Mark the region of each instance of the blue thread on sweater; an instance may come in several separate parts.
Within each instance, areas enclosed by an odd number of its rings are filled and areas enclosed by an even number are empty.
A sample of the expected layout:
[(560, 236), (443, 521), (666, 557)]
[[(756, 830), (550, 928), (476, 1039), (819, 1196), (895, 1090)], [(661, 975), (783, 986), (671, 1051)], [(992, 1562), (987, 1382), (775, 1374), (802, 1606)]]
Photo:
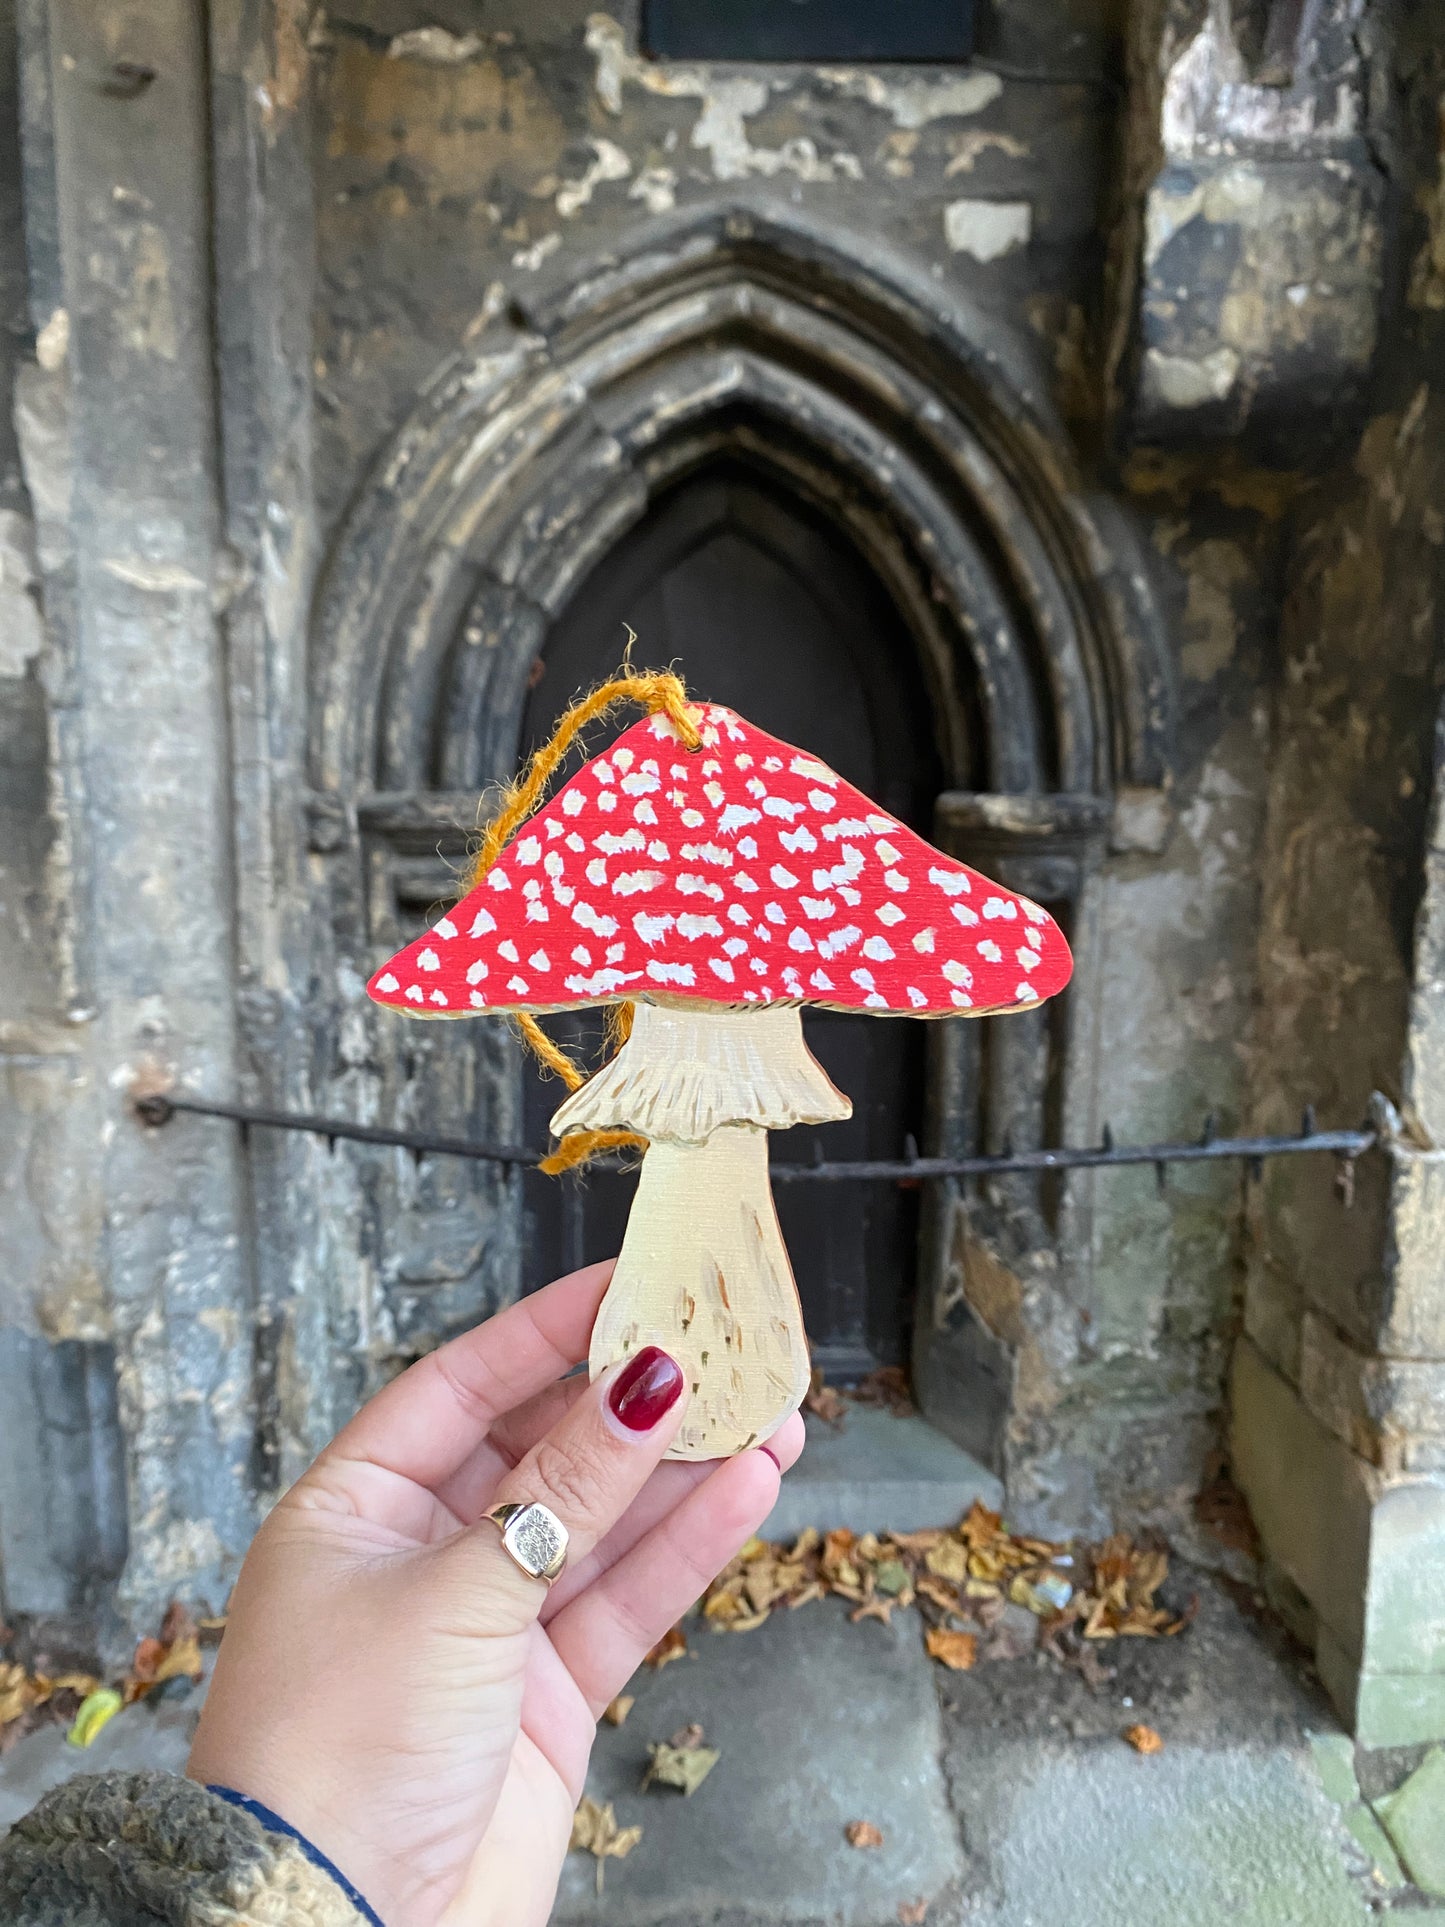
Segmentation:
[(328, 1857), (292, 1825), (263, 1804), (230, 1788), (218, 1785), (208, 1785), (206, 1790), (255, 1818), (267, 1832), (282, 1835), (295, 1841), (310, 1861), (333, 1881), (345, 1894), (370, 1927), (385, 1927), (378, 1915), (361, 1894)]

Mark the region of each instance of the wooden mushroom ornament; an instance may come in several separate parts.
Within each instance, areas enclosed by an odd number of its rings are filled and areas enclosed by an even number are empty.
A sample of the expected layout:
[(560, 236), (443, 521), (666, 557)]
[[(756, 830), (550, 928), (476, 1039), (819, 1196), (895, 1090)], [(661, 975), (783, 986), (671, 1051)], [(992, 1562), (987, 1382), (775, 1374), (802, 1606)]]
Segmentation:
[(1065, 937), (1043, 909), (940, 853), (821, 763), (715, 704), (688, 708), (701, 746), (686, 748), (666, 714), (648, 715), (587, 764), (524, 824), (458, 905), (378, 971), (367, 988), (380, 1003), (420, 1016), (553, 1012), (590, 1004), (632, 1003), (633, 1029), (620, 1050), (555, 1112), (553, 1132), (630, 1131), (648, 1142), (618, 1265), (594, 1328), (589, 1359), (593, 1377), (626, 1353), (655, 1342), (685, 1365), (694, 1394), (671, 1456), (690, 1460), (725, 1456), (767, 1439), (803, 1399), (810, 1377), (800, 1306), (769, 1186), (767, 1132), (849, 1117), (851, 1107), (806, 1048), (799, 1015), (804, 1004), (890, 1016), (973, 1016), (1030, 1008), (1065, 987), (1072, 965)]

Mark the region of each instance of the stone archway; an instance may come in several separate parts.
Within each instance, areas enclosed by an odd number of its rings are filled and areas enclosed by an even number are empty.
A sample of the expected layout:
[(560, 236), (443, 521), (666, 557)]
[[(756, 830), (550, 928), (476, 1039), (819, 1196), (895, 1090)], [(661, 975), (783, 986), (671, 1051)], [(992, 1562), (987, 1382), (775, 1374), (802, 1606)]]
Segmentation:
[[(993, 324), (875, 255), (860, 255), (800, 224), (727, 210), (703, 221), (659, 226), (629, 251), (503, 317), (438, 374), (368, 480), (335, 544), (312, 632), (310, 758), (313, 815), (328, 851), (326, 926), (353, 993), (373, 961), (448, 891), (447, 859), (461, 853), (481, 789), (513, 768), (530, 675), (549, 631), (579, 584), (668, 487), (728, 455), (744, 458), (844, 534), (901, 612), (936, 721), (939, 838), (1042, 899), (1071, 923), (1117, 787), (1161, 784), (1168, 767), (1172, 702), (1163, 638), (1123, 516), (1085, 489), (1025, 352)], [(369, 1201), (389, 1341), (402, 1353), (515, 1290), (517, 1183), (495, 1172), (440, 1167), (390, 1171)], [(1040, 1140), (1058, 1128), (1081, 1045), (1064, 1011), (996, 1025), (938, 1027), (923, 1135), (937, 1149)], [(517, 1127), (515, 1056), (500, 1027), (474, 1025), (467, 1043), (369, 1030), (367, 1100), (377, 1113), (508, 1135)], [(977, 1422), (949, 1427), (989, 1451), (1008, 1407), (1007, 1373), (944, 1281), (962, 1200), (943, 1186), (924, 1215), (920, 1382), (945, 1421), (950, 1387), (969, 1380)], [(1003, 1200), (1008, 1237), (1042, 1247), (1060, 1235), (1045, 1198), (1020, 1185)]]

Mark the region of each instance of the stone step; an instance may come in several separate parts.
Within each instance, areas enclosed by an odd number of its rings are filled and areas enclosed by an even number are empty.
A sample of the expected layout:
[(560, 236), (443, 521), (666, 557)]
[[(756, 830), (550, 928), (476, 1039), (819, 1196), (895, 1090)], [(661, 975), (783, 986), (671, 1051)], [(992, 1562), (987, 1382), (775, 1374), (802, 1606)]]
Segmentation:
[(908, 1532), (930, 1526), (955, 1524), (977, 1498), (993, 1509), (1002, 1509), (1002, 1485), (985, 1467), (919, 1416), (895, 1417), (885, 1411), (849, 1405), (840, 1431), (809, 1415), (807, 1419), (808, 1441), (801, 1459), (785, 1479), (777, 1506), (762, 1530), (765, 1538), (790, 1539), (810, 1524), (826, 1531), (845, 1526), (857, 1532), (892, 1530)]

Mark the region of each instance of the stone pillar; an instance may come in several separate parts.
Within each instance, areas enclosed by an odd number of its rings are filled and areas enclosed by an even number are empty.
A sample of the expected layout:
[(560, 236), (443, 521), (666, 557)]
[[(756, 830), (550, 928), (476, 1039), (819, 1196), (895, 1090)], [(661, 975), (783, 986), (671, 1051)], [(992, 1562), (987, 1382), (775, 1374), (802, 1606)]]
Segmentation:
[(1360, 1162), (1348, 1210), (1328, 1168), (1293, 1160), (1272, 1166), (1253, 1200), (1244, 1325), (1231, 1376), (1233, 1463), (1261, 1530), (1272, 1594), (1316, 1652), (1322, 1677), (1362, 1744), (1393, 1748), (1445, 1737), (1445, 982), (1445, 800), (1424, 692), (1439, 680), (1435, 615), (1441, 591), (1442, 411), (1424, 386), (1368, 427), (1356, 459), (1356, 481), (1339, 489), (1297, 541), (1286, 633), (1286, 679), (1273, 772), (1261, 952), (1262, 1006), (1254, 1070), (1256, 1127), (1283, 1129), (1308, 1099), (1330, 1120), (1360, 1118), (1375, 1090), (1401, 1095), (1403, 1113), (1377, 1102), (1391, 1141)]
[[(40, 356), (21, 387), (22, 443), (40, 525), (53, 793), (65, 868), (51, 874), (64, 937), (66, 1092), (47, 1100), (87, 1149), (73, 1193), (51, 1211), (90, 1228), (90, 1267), (35, 1275), (29, 1302), (17, 1309), (7, 1386), (25, 1378), (30, 1404), (6, 1407), (6, 1448), (45, 1471), (57, 1497), (77, 1487), (124, 1566), (119, 1592), (129, 1615), (146, 1620), (175, 1593), (219, 1607), (255, 1523), (249, 1488), (252, 1328), (245, 1188), (235, 1135), (198, 1121), (152, 1137), (132, 1119), (129, 1095), (147, 1081), (230, 1095), (237, 1079), (231, 744), (219, 608), (223, 590), (212, 323), (208, 66), (199, 9), (176, 0), (136, 7), (97, 0), (32, 0), (22, 19), (27, 241)], [(26, 1561), (9, 1488), (0, 1480), (8, 1603), (37, 1611), (80, 1606), (99, 1572), (65, 1584)], [(63, 435), (69, 464), (47, 460)]]

